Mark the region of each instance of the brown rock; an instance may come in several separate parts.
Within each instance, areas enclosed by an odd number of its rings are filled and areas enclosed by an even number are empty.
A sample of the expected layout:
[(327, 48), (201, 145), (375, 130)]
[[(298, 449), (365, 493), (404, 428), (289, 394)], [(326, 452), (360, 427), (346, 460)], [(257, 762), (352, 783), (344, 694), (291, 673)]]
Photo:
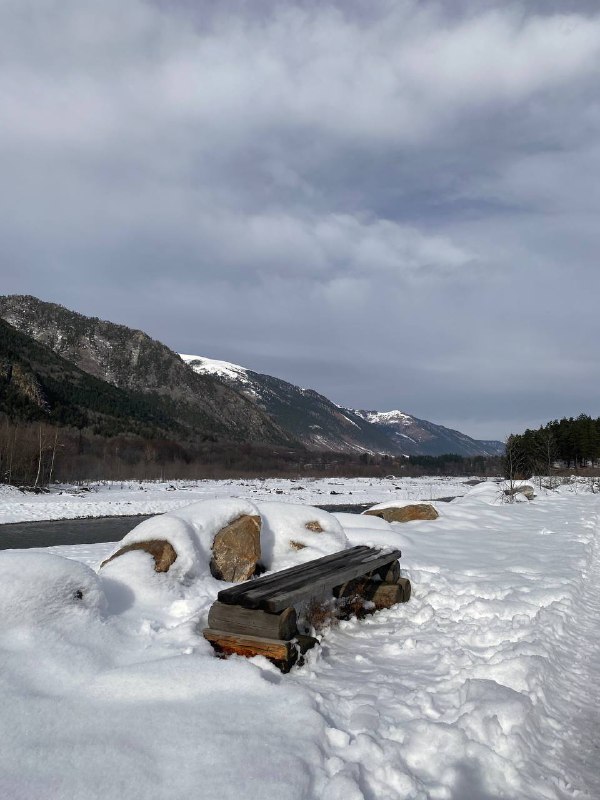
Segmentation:
[(210, 566), (212, 575), (221, 580), (232, 582), (241, 582), (247, 580), (255, 574), (261, 555), (260, 540), (261, 520), (260, 516), (242, 515), (217, 533), (214, 539), (212, 549), (213, 555)]
[(379, 517), (389, 522), (406, 522), (416, 520), (435, 520), (439, 515), (435, 508), (429, 504), (414, 504), (400, 507), (389, 507), (381, 509), (371, 509), (364, 512), (365, 515), (371, 515)]
[(305, 544), (296, 540), (290, 540), (289, 544), (292, 549), (298, 551), (305, 548), (306, 546)]
[(124, 546), (110, 557), (101, 563), (101, 568), (114, 559), (128, 552), (136, 550), (142, 550), (150, 554), (154, 559), (156, 572), (167, 572), (178, 556), (171, 543), (166, 540), (149, 540)]
[(305, 524), (305, 528), (310, 531), (318, 533), (320, 533), (324, 530), (318, 521), (310, 521)]

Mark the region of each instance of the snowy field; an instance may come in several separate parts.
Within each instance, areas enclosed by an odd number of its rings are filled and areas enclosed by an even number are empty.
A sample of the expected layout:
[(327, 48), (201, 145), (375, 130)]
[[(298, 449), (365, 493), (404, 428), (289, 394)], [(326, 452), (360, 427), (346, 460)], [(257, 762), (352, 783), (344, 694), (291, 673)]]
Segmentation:
[[(438, 503), (439, 519), (392, 525), (342, 514), (328, 522), (333, 538), (345, 535), (349, 544), (372, 543), (401, 546), (403, 571), (413, 582), (411, 602), (329, 629), (305, 666), (283, 676), (263, 658), (218, 660), (198, 632), (221, 584), (202, 572), (173, 583), (120, 557), (96, 576), (92, 569), (115, 548), (107, 544), (0, 553), (0, 681), (2, 685), (0, 797), (12, 800), (193, 800), (276, 800), (396, 800), (403, 798), (471, 800), (572, 798), (596, 800), (600, 797), (600, 547), (598, 538), (600, 497), (575, 484), (514, 504), (501, 504), (497, 484), (432, 483), (431, 496), (466, 494), (450, 504)], [(80, 500), (56, 499), (63, 508), (104, 508), (117, 495), (113, 510), (136, 490), (112, 487)], [(391, 500), (391, 482), (354, 482), (335, 501)], [(175, 500), (160, 500), (162, 489), (147, 490), (139, 503), (173, 502), (176, 509), (202, 494), (202, 485), (177, 489)], [(328, 503), (331, 482), (302, 483), (311, 500)], [(288, 502), (296, 496), (273, 496), (275, 481), (264, 499), (259, 482), (245, 482), (247, 497)], [(421, 489), (402, 481), (400, 499), (427, 499)], [(46, 515), (55, 497), (35, 497), (22, 513), (35, 513), (36, 502)], [(280, 507), (270, 512), (271, 533), (277, 537), (284, 513)], [(83, 602), (73, 602), (73, 586), (85, 587)], [(11, 494), (7, 516), (18, 513)]]
[(171, 483), (149, 482), (112, 482), (90, 483), (84, 487), (66, 486), (53, 487), (50, 494), (33, 495), (12, 487), (0, 485), (0, 524), (17, 522), (95, 517), (158, 514), (173, 511), (200, 500), (234, 496), (257, 500), (277, 499), (282, 501), (318, 505), (377, 503), (391, 499), (415, 500), (430, 500), (438, 497), (463, 495), (468, 488), (464, 483), (467, 478), (428, 477), (424, 478), (346, 479), (283, 479), (175, 481)]

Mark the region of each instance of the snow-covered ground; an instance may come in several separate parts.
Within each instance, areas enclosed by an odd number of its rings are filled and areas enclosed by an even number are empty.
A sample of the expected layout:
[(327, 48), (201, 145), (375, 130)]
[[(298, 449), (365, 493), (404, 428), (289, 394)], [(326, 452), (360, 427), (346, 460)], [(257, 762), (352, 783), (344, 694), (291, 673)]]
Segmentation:
[(253, 500), (272, 500), (319, 505), (377, 503), (391, 499), (422, 500), (465, 494), (469, 487), (464, 483), (467, 478), (390, 478), (383, 479), (348, 478), (306, 479), (224, 480), (176, 481), (171, 483), (149, 482), (112, 482), (90, 483), (84, 487), (66, 486), (53, 487), (50, 494), (33, 495), (12, 487), (0, 485), (0, 524), (13, 522), (162, 513), (175, 510), (200, 500), (234, 496)]
[[(283, 676), (263, 658), (218, 660), (199, 633), (220, 584), (209, 576), (174, 587), (154, 573), (127, 571), (124, 555), (119, 569), (96, 577), (92, 569), (115, 548), (105, 544), (0, 553), (0, 682), (2, 689), (0, 768), (0, 796), (11, 800), (184, 799), (397, 800), (401, 798), (452, 798), (456, 800), (600, 798), (600, 734), (600, 591), (599, 496), (572, 486), (541, 494), (531, 502), (500, 504), (498, 487), (493, 483), (460, 489), (466, 496), (449, 504), (438, 504), (438, 520), (388, 525), (377, 519), (338, 516), (350, 544), (371, 543), (401, 545), (402, 567), (414, 585), (411, 602), (330, 629), (303, 667)], [(389, 487), (372, 485), (370, 501), (390, 500)], [(73, 601), (73, 586), (84, 586), (84, 602)], [(432, 496), (456, 493), (436, 484)], [(49, 559), (49, 553), (71, 560)]]

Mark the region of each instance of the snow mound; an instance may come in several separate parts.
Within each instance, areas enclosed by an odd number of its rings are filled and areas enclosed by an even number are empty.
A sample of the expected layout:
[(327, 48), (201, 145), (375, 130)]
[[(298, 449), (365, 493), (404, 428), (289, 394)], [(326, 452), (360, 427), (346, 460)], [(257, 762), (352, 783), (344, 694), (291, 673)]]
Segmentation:
[[(194, 503), (179, 510), (151, 518), (141, 523), (125, 536), (113, 553), (128, 545), (153, 540), (165, 540), (171, 543), (177, 553), (177, 558), (167, 573), (169, 582), (187, 583), (210, 575), (210, 564), (214, 537), (220, 530), (242, 515), (260, 516), (262, 520), (261, 535), (261, 562), (267, 570), (277, 570), (292, 566), (348, 548), (348, 540), (340, 523), (334, 515), (314, 507), (297, 504), (274, 502), (253, 503), (239, 498), (228, 498)], [(131, 569), (141, 579), (152, 563), (151, 556), (141, 551), (134, 551), (123, 555), (107, 564), (102, 573), (123, 575), (123, 570)]]
[(376, 547), (384, 547), (401, 548), (405, 545), (406, 539), (399, 526), (391, 524), (382, 518), (368, 515), (345, 513), (335, 513), (334, 515), (343, 527), (351, 546), (364, 545)]
[(99, 578), (90, 568), (79, 562), (56, 555), (23, 551), (2, 551), (0, 555), (0, 585), (2, 589), (2, 601), (0, 605), (0, 628), (6, 628), (19, 625), (48, 625), (54, 618), (79, 617), (89, 615), (100, 617), (106, 609), (106, 598)]
[[(507, 481), (495, 482), (497, 481), (487, 481), (474, 486), (461, 498), (456, 498), (454, 503), (462, 505), (477, 504), (482, 503), (490, 505), (501, 505), (509, 502), (524, 503), (530, 502), (524, 494), (518, 492), (511, 498), (506, 497), (505, 490), (518, 489), (532, 486), (531, 480), (518, 480), (511, 483)], [(536, 493), (540, 495), (540, 490), (536, 488)], [(548, 494), (543, 489), (542, 494)]]
[[(216, 500), (199, 501), (178, 510), (154, 517), (141, 523), (125, 536), (113, 553), (128, 545), (153, 540), (165, 540), (171, 543), (177, 554), (177, 558), (169, 571), (170, 579), (185, 582), (210, 575), (210, 564), (214, 537), (222, 529), (242, 515), (260, 515), (257, 506), (249, 501), (236, 498), (225, 498)], [(103, 568), (113, 570), (120, 559), (128, 558), (129, 563), (133, 563), (133, 554), (128, 553), (108, 564)]]
[(279, 570), (331, 554), (347, 548), (349, 543), (341, 524), (334, 515), (314, 507), (296, 504), (272, 502), (257, 503), (262, 520), (261, 543), (263, 564), (269, 570)]

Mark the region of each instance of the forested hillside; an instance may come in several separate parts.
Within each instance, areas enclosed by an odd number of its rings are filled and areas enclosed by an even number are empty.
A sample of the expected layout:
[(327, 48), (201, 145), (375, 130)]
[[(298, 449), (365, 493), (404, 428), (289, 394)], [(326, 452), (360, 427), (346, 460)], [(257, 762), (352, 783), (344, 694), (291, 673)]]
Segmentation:
[(560, 466), (575, 469), (594, 465), (600, 461), (600, 417), (596, 419), (581, 413), (577, 418), (570, 417), (552, 421), (536, 430), (528, 429), (522, 434), (511, 435), (507, 441), (506, 450), (507, 471), (527, 475), (538, 472), (549, 474), (558, 462)]
[(57, 304), (45, 302), (31, 296), (10, 295), (0, 297), (0, 316), (14, 327), (95, 378), (138, 396), (147, 396), (151, 404), (167, 417), (177, 422), (193, 442), (208, 436), (222, 440), (280, 446), (294, 446), (298, 444), (294, 437), (274, 423), (270, 416), (236, 391), (207, 375), (199, 375), (185, 365), (179, 356), (165, 345), (139, 330), (80, 314)]

